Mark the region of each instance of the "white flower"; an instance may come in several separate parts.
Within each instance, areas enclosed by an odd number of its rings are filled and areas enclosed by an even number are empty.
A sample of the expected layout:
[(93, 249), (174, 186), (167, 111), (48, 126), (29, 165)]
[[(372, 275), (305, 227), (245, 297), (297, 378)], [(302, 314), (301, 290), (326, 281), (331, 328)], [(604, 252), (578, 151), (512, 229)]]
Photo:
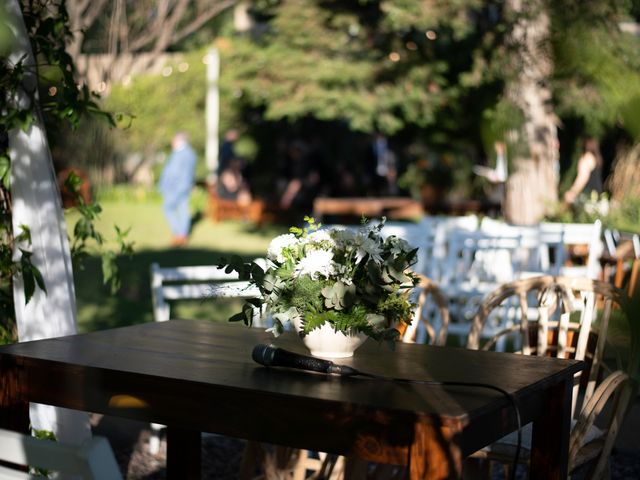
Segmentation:
[(337, 243), (346, 244), (352, 243), (355, 241), (356, 235), (353, 231), (346, 229), (341, 229), (335, 228), (331, 230), (331, 235)]
[(297, 242), (296, 236), (292, 234), (284, 234), (274, 238), (270, 243), (268, 249), (267, 258), (272, 261), (276, 261), (282, 264), (285, 260), (283, 254), (284, 249), (293, 245)]
[(310, 250), (298, 263), (295, 268), (294, 277), (306, 274), (315, 280), (320, 276), (327, 278), (334, 273), (333, 252), (325, 250)]
[(356, 258), (359, 263), (367, 254), (373, 260), (377, 262), (382, 262), (382, 258), (381, 255), (383, 251), (380, 244), (376, 240), (371, 238), (358, 235), (356, 241), (357, 239), (357, 245)]
[(316, 230), (308, 235), (307, 240), (309, 242), (316, 243), (327, 242), (334, 243), (329, 231), (325, 230)]

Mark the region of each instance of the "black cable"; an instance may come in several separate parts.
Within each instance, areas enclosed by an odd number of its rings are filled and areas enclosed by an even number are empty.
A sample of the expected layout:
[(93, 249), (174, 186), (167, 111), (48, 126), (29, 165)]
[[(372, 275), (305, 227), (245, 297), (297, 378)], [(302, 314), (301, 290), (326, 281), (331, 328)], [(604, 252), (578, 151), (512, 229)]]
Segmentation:
[[(515, 397), (504, 389), (491, 384), (476, 382), (442, 381), (434, 380), (414, 380), (403, 378), (382, 376), (360, 371), (349, 366), (336, 364), (329, 360), (297, 354), (271, 345), (260, 344), (255, 346), (252, 352), (252, 360), (266, 367), (282, 367), (342, 376), (347, 377), (359, 376), (371, 379), (391, 382), (438, 386), (454, 386), (491, 389), (500, 393), (506, 397), (513, 407), (516, 415), (517, 431), (517, 442), (510, 479), (514, 480), (519, 459), (522, 439), (521, 426), (521, 415)], [(410, 467), (410, 461), (407, 466)]]
[[(520, 411), (515, 398), (512, 394), (501, 388), (494, 385), (476, 382), (436, 381), (438, 380), (415, 380), (393, 377), (385, 377), (356, 370), (349, 376), (360, 376), (372, 379), (393, 382), (424, 385), (439, 386), (458, 386), (490, 389), (498, 392), (505, 396), (510, 402), (514, 410), (516, 416), (517, 430), (517, 440), (516, 449), (512, 463), (512, 467), (510, 475), (510, 480), (515, 480), (517, 467), (521, 450), (522, 436), (521, 428), (522, 428)], [(408, 462), (407, 469), (410, 467)]]

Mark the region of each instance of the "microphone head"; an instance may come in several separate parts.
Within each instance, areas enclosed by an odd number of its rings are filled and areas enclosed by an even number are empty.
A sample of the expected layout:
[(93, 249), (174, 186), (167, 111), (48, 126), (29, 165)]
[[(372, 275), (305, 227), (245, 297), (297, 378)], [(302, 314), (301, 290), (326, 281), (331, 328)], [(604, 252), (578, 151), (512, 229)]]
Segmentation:
[(264, 366), (271, 366), (274, 358), (275, 353), (277, 348), (276, 347), (264, 344), (259, 344), (254, 347), (252, 354), (252, 359), (256, 362)]

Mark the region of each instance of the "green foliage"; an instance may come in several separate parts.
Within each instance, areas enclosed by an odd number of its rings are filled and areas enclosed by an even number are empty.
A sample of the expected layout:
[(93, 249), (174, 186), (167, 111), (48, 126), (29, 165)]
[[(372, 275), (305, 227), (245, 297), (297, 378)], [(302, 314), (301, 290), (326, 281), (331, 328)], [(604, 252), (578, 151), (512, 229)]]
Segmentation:
[(620, 231), (640, 233), (640, 198), (632, 196), (626, 197), (621, 201), (615, 200), (610, 200), (605, 192), (599, 196), (595, 192), (590, 195), (580, 195), (573, 204), (558, 202), (547, 217), (548, 221), (567, 223), (592, 223), (599, 219), (605, 228), (615, 229)]
[(394, 324), (410, 321), (413, 305), (408, 298), (409, 290), (417, 283), (417, 278), (408, 269), (415, 263), (417, 249), (411, 248), (405, 241), (393, 236), (383, 239), (380, 233), (383, 223), (372, 227), (365, 225), (357, 231), (335, 229), (321, 230), (313, 218), (306, 217), (307, 228), (292, 227), (291, 233), (273, 238), (268, 250), (266, 272), (253, 262), (245, 263), (240, 257), (222, 258), (217, 266), (228, 272), (237, 272), (241, 280), (248, 280), (260, 290), (262, 299), (253, 299), (244, 306), (241, 312), (231, 317), (230, 321), (242, 321), (249, 326), (252, 322), (254, 309), (265, 305), (274, 319), (274, 334), (282, 333), (285, 322), (300, 322), (302, 336), (326, 323), (336, 330), (346, 333), (362, 332), (371, 337), (379, 340), (394, 339), (398, 334), (392, 332)]
[(612, 202), (612, 207), (604, 222), (607, 227), (616, 229), (622, 231), (640, 233), (640, 198), (630, 196), (620, 201)]
[[(9, 217), (0, 224), (0, 344), (15, 342), (17, 336), (15, 322), (15, 315), (13, 295), (13, 280), (16, 275), (21, 276), (24, 286), (25, 301), (28, 303), (34, 294), (36, 286), (46, 292), (45, 286), (41, 273), (32, 262), (31, 258), (33, 254), (26, 247), (31, 245), (31, 240), (29, 228), (23, 224), (17, 235), (13, 238)], [(20, 253), (16, 261), (13, 251), (17, 248)], [(22, 244), (22, 249), (16, 246)]]
[[(171, 69), (170, 76), (154, 75), (144, 75), (133, 78), (130, 84), (114, 86), (105, 104), (105, 108), (115, 112), (121, 118), (119, 125), (124, 127), (119, 133), (131, 151), (146, 152), (154, 152), (169, 148), (171, 139), (177, 130), (181, 130), (189, 133), (191, 143), (197, 152), (203, 152), (205, 143), (204, 113), (206, 90), (206, 67), (203, 63), (206, 50), (198, 50), (189, 53), (167, 65), (167, 73)], [(221, 111), (225, 112), (223, 103)]]
[[(307, 309), (318, 312), (323, 310), (323, 300), (325, 289), (330, 287), (323, 287), (323, 283), (315, 281), (310, 278), (305, 276), (298, 279), (293, 285), (292, 289), (281, 296), (282, 301), (290, 305), (300, 311)], [(340, 308), (335, 309), (340, 310)]]
[[(426, 5), (420, 1), (387, 2), (306, 2), (291, 0), (268, 6), (262, 14), (272, 19), (266, 33), (255, 40), (244, 38), (234, 40), (230, 51), (223, 57), (235, 79), (242, 101), (251, 106), (263, 108), (263, 117), (268, 120), (286, 119), (293, 121), (310, 115), (321, 120), (345, 120), (353, 130), (371, 132), (377, 130), (391, 134), (411, 125), (424, 127), (434, 124), (437, 112), (457, 97), (458, 89), (450, 77), (452, 69), (441, 52), (473, 30), (473, 21), (466, 15), (464, 7), (472, 8), (480, 2), (462, 1), (454, 7), (441, 3)], [(436, 42), (424, 36), (427, 29), (438, 29), (440, 36)]]
[[(41, 430), (35, 429), (31, 426), (31, 432), (32, 436), (40, 440), (57, 441), (56, 437), (54, 432), (47, 430)], [(54, 473), (45, 469), (37, 467), (33, 467), (29, 470), (31, 475), (46, 477), (48, 478), (51, 473)]]
[[(554, 89), (559, 93), (556, 98), (557, 111), (560, 115), (575, 116), (584, 120), (586, 133), (595, 136), (602, 136), (606, 130), (620, 121), (626, 130), (636, 138), (640, 138), (640, 62), (636, 53), (640, 47), (640, 39), (630, 34), (626, 34), (619, 31), (616, 24), (617, 18), (611, 12), (596, 19), (589, 17), (583, 10), (579, 16), (555, 15), (556, 27), (553, 39), (554, 52), (556, 57), (554, 81)], [(604, 7), (604, 2), (594, 2), (590, 7), (597, 6)]]
[[(37, 65), (26, 64), (26, 55), (14, 64), (4, 55), (0, 60), (0, 94), (6, 101), (0, 133), (4, 136), (12, 129), (27, 129), (35, 119), (36, 86), (50, 88), (51, 94), (40, 95), (39, 105), (46, 122), (66, 123), (73, 129), (77, 128), (82, 118), (87, 115), (98, 116), (114, 126), (114, 117), (101, 110), (97, 103), (98, 97), (85, 86), (79, 86), (75, 80), (76, 70), (72, 60), (65, 50), (66, 44), (74, 36), (69, 28), (69, 20), (64, 0), (37, 0), (21, 3), (23, 18)], [(31, 260), (36, 253), (26, 249), (25, 244), (30, 246), (30, 234), (27, 226), (23, 226), (20, 232), (12, 232), (10, 179), (11, 161), (8, 152), (8, 142), (2, 141), (0, 149), (0, 302), (3, 316), (0, 325), (0, 342), (16, 340), (15, 316), (13, 305), (12, 283), (15, 276), (20, 275), (24, 285), (25, 302), (30, 301), (37, 287), (46, 293), (46, 287), (41, 273)], [(86, 242), (91, 239), (101, 245), (102, 237), (94, 228), (93, 223), (100, 211), (100, 205), (84, 205), (78, 193), (81, 180), (72, 173), (66, 181), (67, 190), (76, 193), (81, 217), (74, 231), (77, 236), (73, 241), (76, 255), (83, 255)], [(117, 283), (115, 264), (108, 254), (105, 263), (106, 278), (113, 285)], [(124, 252), (130, 251), (130, 246), (124, 242), (126, 233), (117, 231)], [(16, 249), (20, 252), (19, 259), (14, 262), (13, 253)], [(24, 87), (33, 84), (33, 89)]]
[(100, 204), (93, 202), (86, 205), (80, 194), (80, 188), (82, 181), (77, 175), (72, 172), (65, 181), (65, 185), (69, 191), (75, 195), (76, 206), (74, 208), (79, 214), (74, 226), (70, 249), (72, 258), (82, 269), (82, 260), (88, 256), (88, 247), (97, 247), (100, 252), (102, 260), (102, 271), (103, 283), (109, 286), (111, 293), (115, 293), (120, 288), (120, 281), (117, 260), (119, 256), (130, 256), (133, 251), (133, 243), (127, 240), (130, 229), (122, 229), (114, 224), (116, 250), (105, 248), (105, 240), (102, 234), (96, 226), (97, 222), (102, 211)]

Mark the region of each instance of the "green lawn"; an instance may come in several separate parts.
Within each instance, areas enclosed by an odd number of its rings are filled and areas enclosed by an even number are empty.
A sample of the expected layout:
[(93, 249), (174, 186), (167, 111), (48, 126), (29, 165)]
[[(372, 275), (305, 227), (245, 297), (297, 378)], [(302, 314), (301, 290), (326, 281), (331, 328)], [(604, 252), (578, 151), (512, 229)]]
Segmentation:
[[(129, 258), (125, 257), (117, 259), (121, 274), (121, 287), (117, 293), (112, 295), (107, 287), (102, 285), (101, 260), (96, 256), (91, 256), (81, 265), (74, 265), (74, 271), (78, 316), (78, 329), (83, 332), (153, 321), (151, 302), (149, 269), (152, 263), (156, 262), (163, 266), (196, 265), (212, 265), (220, 256), (235, 253), (247, 258), (264, 257), (270, 238), (286, 231), (285, 227), (265, 226), (259, 229), (252, 224), (241, 222), (224, 222), (213, 224), (200, 209), (200, 218), (195, 224), (188, 247), (174, 248), (169, 247), (171, 236), (163, 216), (160, 203), (156, 200), (143, 197), (137, 200), (129, 198), (101, 201), (103, 211), (97, 225), (100, 231), (107, 239), (116, 237), (112, 226), (116, 224), (122, 229), (130, 228), (129, 240), (134, 242), (135, 253)], [(236, 301), (202, 300), (176, 302), (172, 309), (172, 318), (194, 318), (224, 321), (239, 309), (240, 303)], [(75, 213), (68, 213), (66, 218), (69, 229), (73, 228), (76, 218)]]

